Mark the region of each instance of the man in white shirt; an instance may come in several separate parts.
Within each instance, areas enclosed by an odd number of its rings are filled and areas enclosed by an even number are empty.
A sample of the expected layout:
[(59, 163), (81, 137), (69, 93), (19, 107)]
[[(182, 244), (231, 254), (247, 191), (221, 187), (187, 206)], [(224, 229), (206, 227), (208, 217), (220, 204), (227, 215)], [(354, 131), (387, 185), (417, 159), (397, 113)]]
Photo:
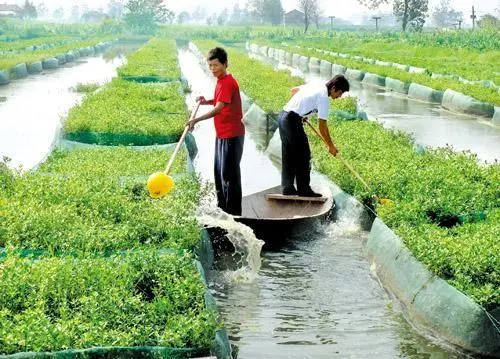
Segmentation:
[[(343, 93), (349, 91), (349, 81), (342, 75), (337, 75), (325, 84), (308, 84), (291, 89), (292, 97), (283, 110), (279, 117), (279, 131), (282, 143), (282, 194), (287, 195), (295, 195), (313, 197), (321, 197), (320, 193), (315, 193), (310, 186), (310, 165), (311, 153), (307, 137), (303, 127), (303, 119), (317, 113), (319, 121), (319, 131), (328, 144), (329, 152), (335, 156), (338, 151), (331, 139), (326, 122), (329, 114), (329, 98), (335, 99), (341, 97)], [(296, 179), (297, 189), (293, 186)]]

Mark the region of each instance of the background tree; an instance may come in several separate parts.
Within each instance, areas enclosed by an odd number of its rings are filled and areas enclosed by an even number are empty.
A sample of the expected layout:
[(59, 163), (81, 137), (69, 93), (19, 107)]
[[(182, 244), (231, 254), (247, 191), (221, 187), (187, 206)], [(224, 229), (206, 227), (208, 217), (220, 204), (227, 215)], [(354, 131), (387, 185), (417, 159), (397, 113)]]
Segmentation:
[(44, 3), (45, 2), (40, 2), (36, 7), (38, 17), (40, 18), (44, 18), (48, 16), (49, 14), (49, 12), (47, 8)]
[(52, 17), (54, 20), (61, 21), (64, 17), (64, 8), (60, 7), (59, 7), (53, 12)]
[(299, 3), (299, 10), (303, 12), (304, 14), (304, 33), (306, 33), (311, 23), (314, 22), (319, 15), (320, 12), (318, 0), (299, 0), (298, 5)]
[(223, 26), (228, 21), (229, 17), (229, 12), (228, 8), (224, 8), (222, 12), (217, 16), (217, 23), (219, 26)]
[(191, 18), (197, 22), (201, 22), (202, 20), (206, 18), (206, 10), (200, 6), (198, 6), (193, 12), (191, 16)]
[(233, 8), (232, 14), (231, 14), (230, 18), (230, 22), (236, 24), (241, 22), (242, 18), (242, 10), (239, 5), (240, 4), (236, 3)]
[(263, 23), (264, 19), (264, 6), (265, 0), (248, 0), (247, 4), (247, 8), (250, 14), (255, 21), (259, 23)]
[(478, 27), (482, 28), (493, 29), (499, 29), (500, 27), (500, 20), (496, 17), (495, 16), (490, 14), (485, 14), (487, 15), (482, 16), (480, 20), (478, 22)]
[(409, 26), (413, 31), (418, 31), (422, 30), (428, 10), (428, 0), (394, 0), (393, 9), (394, 14), (402, 25), (402, 30), (405, 31)]
[(283, 20), (283, 15), (284, 11), (282, 5), (281, 0), (264, 0), (263, 7), (263, 17), (265, 22), (268, 22), (274, 25), (281, 24)]
[(280, 0), (249, 0), (247, 3), (247, 8), (250, 13), (256, 22), (260, 23), (264, 22), (274, 24), (279, 24), (282, 22), (283, 14), (283, 8)]
[(187, 11), (183, 11), (177, 15), (177, 23), (182, 24), (189, 22), (191, 18), (190, 14)]
[(78, 5), (73, 5), (71, 9), (70, 21), (74, 22), (78, 22), (80, 19), (80, 9)]
[(120, 19), (123, 18), (123, 14), (124, 12), (125, 6), (122, 0), (112, 0), (108, 3), (108, 7), (107, 14), (111, 17), (116, 19)]
[[(408, 27), (416, 31), (420, 31), (424, 25), (428, 10), (428, 0), (393, 0), (393, 12), (397, 19), (402, 24), (402, 30), (405, 31)], [(382, 4), (388, 4), (390, 0), (358, 0), (358, 2), (370, 9), (376, 9)]]
[(206, 20), (207, 25), (212, 26), (210, 25), (215, 25), (217, 22), (217, 15), (218, 14), (214, 13), (212, 15), (207, 17)]
[(33, 19), (37, 18), (37, 10), (33, 3), (32, 3), (28, 0), (26, 0), (23, 9), (23, 18), (28, 19)]
[(464, 16), (462, 12), (453, 9), (450, 4), (450, 0), (441, 0), (440, 4), (434, 8), (432, 15), (432, 20), (434, 25), (440, 27), (448, 27), (453, 26), (460, 21), (464, 21)]
[(82, 15), (91, 11), (91, 10), (88, 5), (89, 4), (85, 3), (80, 6), (80, 14), (82, 14)]
[(163, 23), (172, 20), (174, 14), (164, 5), (162, 0), (129, 0), (124, 8), (126, 9), (125, 22), (127, 28), (134, 32), (142, 34), (147, 34), (154, 33), (158, 23)]

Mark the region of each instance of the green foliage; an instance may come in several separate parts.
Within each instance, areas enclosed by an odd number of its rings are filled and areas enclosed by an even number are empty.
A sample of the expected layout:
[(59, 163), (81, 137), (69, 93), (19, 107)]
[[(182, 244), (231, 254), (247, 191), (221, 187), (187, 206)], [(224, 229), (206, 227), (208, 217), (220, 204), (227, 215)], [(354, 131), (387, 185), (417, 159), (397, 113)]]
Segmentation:
[(195, 175), (184, 175), (186, 166), (186, 154), (183, 150), (176, 159), (172, 174), (175, 179), (175, 189), (162, 200), (151, 200), (144, 185), (148, 176), (152, 173), (163, 170), (172, 150), (135, 150), (124, 147), (75, 150), (71, 152), (54, 152), (38, 171), (15, 177), (10, 194), (4, 195), (2, 226), (3, 230), (0, 234), (0, 246), (12, 246), (17, 248), (90, 253), (102, 253), (145, 246), (179, 248), (193, 248), (199, 242), (199, 231), (194, 212), (199, 200), (199, 185)]
[[(455, 31), (444, 33), (423, 33), (419, 35), (409, 35), (398, 33), (381, 33), (377, 34), (369, 33), (335, 32), (328, 38), (315, 37), (305, 40), (287, 41), (290, 45), (298, 44), (307, 47), (312, 47), (335, 52), (348, 53), (353, 56), (362, 56), (379, 60), (426, 68), (431, 72), (443, 74), (460, 76), (472, 80), (484, 80), (489, 79), (500, 84), (500, 74), (496, 74), (496, 65), (500, 60), (498, 33), (490, 31), (477, 31), (473, 33), (466, 31), (455, 32)], [(478, 49), (469, 44), (460, 45), (458, 36), (462, 36), (477, 45), (483, 44), (482, 48)], [(446, 47), (447, 41), (452, 42)]]
[(343, 116), (348, 118), (353, 117), (349, 115), (356, 115), (358, 110), (357, 101), (357, 97), (351, 96), (335, 99), (332, 103), (331, 109), (334, 114), (345, 115)]
[(181, 25), (162, 25), (158, 30), (158, 35), (163, 37), (179, 39), (187, 41), (202, 39), (210, 39), (225, 42), (243, 42), (251, 38), (250, 33), (250, 27), (223, 26), (225, 27), (203, 26)]
[(101, 23), (72, 24), (52, 23), (45, 22), (3, 18), (0, 18), (0, 42), (11, 42), (20, 40), (40, 38), (44, 37), (71, 36), (82, 39), (84, 38), (89, 39), (99, 36), (110, 35), (116, 35), (121, 32), (116, 32), (119, 28), (115, 27), (101, 26)]
[(12, 170), (8, 167), (8, 163), (10, 162), (10, 158), (4, 156), (1, 161), (0, 164), (0, 193), (6, 191), (4, 192), (9, 191), (12, 187), (14, 180), (14, 174)]
[(119, 68), (118, 72), (120, 76), (156, 76), (168, 79), (180, 79), (181, 73), (177, 59), (177, 48), (174, 40), (153, 38), (142, 48), (127, 57), (127, 64)]
[[(435, 89), (444, 91), (449, 88), (475, 98), (477, 100), (496, 105), (500, 105), (500, 97), (497, 88), (486, 88), (483, 84), (475, 83), (464, 83), (452, 78), (431, 78), (430, 74), (426, 74), (410, 73), (401, 69), (394, 67), (371, 64), (351, 58), (346, 58), (320, 53), (312, 49), (294, 47), (293, 52), (306, 56), (311, 56), (329, 61), (333, 63), (340, 64), (349, 68), (356, 69), (396, 79), (408, 83), (412, 82), (428, 86)], [(273, 43), (272, 47), (289, 50), (289, 47)], [(268, 41), (258, 41), (257, 43), (269, 45)], [(435, 61), (444, 61), (436, 59)], [(312, 46), (309, 43), (308, 47)]]
[(74, 91), (80, 93), (90, 93), (95, 91), (101, 86), (97, 83), (79, 83), (74, 87)]
[(208, 352), (216, 330), (220, 326), (213, 311), (205, 308), (204, 303), (205, 286), (194, 265), (192, 256), (187, 254), (160, 254), (150, 251), (140, 251), (135, 253), (114, 256), (105, 259), (45, 258), (35, 261), (10, 255), (0, 263), (0, 339), (0, 352), (7, 354), (30, 351), (41, 352), (64, 350), (70, 348), (110, 347), (115, 346), (158, 346), (178, 348), (204, 348)]
[(23, 18), (26, 19), (34, 19), (38, 17), (36, 8), (33, 3), (28, 0), (25, 0), (25, 3), (23, 9)]
[(167, 19), (173, 15), (162, 2), (162, 0), (129, 0), (126, 5), (127, 12), (124, 21), (127, 28), (134, 33), (143, 34), (152, 34), (156, 31), (157, 23), (165, 22)]
[[(89, 146), (68, 151), (56, 150), (35, 171), (24, 173), (8, 170), (6, 158), (0, 164), (0, 246), (6, 248), (0, 264), (0, 353), (9, 354), (29, 351), (44, 352), (97, 347), (90, 355), (127, 355), (121, 347), (153, 346), (184, 349), (196, 356), (209, 354), (216, 330), (222, 326), (214, 311), (205, 307), (206, 288), (194, 263), (192, 252), (200, 241), (200, 229), (194, 214), (201, 196), (198, 178), (193, 173), (186, 173), (187, 151), (181, 150), (170, 172), (175, 181), (175, 188), (162, 200), (151, 200), (145, 186), (148, 175), (162, 170), (172, 154), (173, 145), (139, 150), (126, 147)], [(83, 104), (72, 110), (73, 126), (81, 130), (135, 131), (140, 134), (157, 133), (180, 133), (187, 116), (182, 92), (184, 87), (178, 82), (156, 85), (143, 85), (116, 78), (100, 92), (89, 95)], [(63, 354), (77, 356), (82, 354), (72, 352)], [(22, 258), (15, 254), (20, 252), (28, 257)]]
[(71, 109), (64, 125), (64, 131), (68, 133), (91, 132), (121, 134), (135, 134), (147, 136), (168, 136), (179, 137), (187, 117), (187, 112), (182, 93), (183, 89), (179, 82), (155, 84), (139, 84), (115, 78), (111, 83), (105, 86), (102, 91), (88, 95), (82, 104)]
[(393, 7), (393, 12), (395, 16), (402, 24), (402, 30), (405, 31), (409, 28), (415, 31), (421, 31), (425, 22), (425, 19), (427, 15), (428, 7), (428, 0), (394, 0)]
[(97, 31), (102, 34), (122, 34), (124, 29), (123, 27), (123, 23), (114, 19), (105, 19), (100, 23), (99, 23)]
[[(242, 51), (225, 47), (228, 53), (229, 63), (229, 70), (235, 77), (238, 82), (241, 89), (267, 113), (279, 113), (288, 101), (291, 95), (290, 92), (291, 88), (303, 84), (303, 79), (296, 77), (291, 77), (289, 71), (275, 71), (272, 66), (266, 65), (260, 61), (255, 59), (249, 59), (247, 55)], [(202, 52), (207, 53), (214, 46), (223, 46), (215, 41), (194, 41)]]
[(79, 41), (67, 42), (63, 45), (59, 46), (54, 46), (49, 48), (43, 49), (42, 48), (27, 52), (14, 52), (4, 53), (0, 58), (0, 70), (8, 70), (20, 63), (32, 63), (37, 61), (41, 61), (47, 58), (67, 53), (69, 51), (98, 44), (99, 42), (111, 40), (111, 37), (100, 37), (93, 40)]
[[(418, 155), (413, 149), (413, 142), (407, 135), (384, 129), (380, 124), (366, 121), (343, 122), (332, 119), (329, 123), (331, 133), (343, 156), (370, 185), (378, 198), (390, 198), (394, 203), (376, 206), (377, 213), (404, 241), (416, 257), (435, 273), (445, 279), (484, 306), (491, 308), (500, 305), (500, 245), (498, 241), (500, 204), (500, 195), (497, 184), (500, 180), (500, 164), (485, 166), (479, 164), (476, 156), (469, 153), (456, 153), (449, 148), (430, 150)], [(314, 138), (312, 142), (315, 164), (320, 171), (326, 174), (337, 184), (366, 203), (370, 202), (371, 194), (342, 165), (340, 161), (334, 160), (325, 150), (323, 144)], [(469, 213), (486, 213), (486, 221), (471, 215), (465, 224), (456, 223), (449, 228), (442, 227), (435, 217), (452, 218)]]

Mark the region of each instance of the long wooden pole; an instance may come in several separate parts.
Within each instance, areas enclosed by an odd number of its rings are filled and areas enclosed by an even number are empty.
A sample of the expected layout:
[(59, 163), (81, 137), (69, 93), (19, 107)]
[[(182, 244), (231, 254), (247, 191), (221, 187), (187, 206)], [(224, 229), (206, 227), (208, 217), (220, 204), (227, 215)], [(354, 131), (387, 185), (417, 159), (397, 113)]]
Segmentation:
[[(366, 182), (342, 156), (341, 156), (339, 152), (335, 157), (339, 159), (352, 173), (370, 192), (373, 192), (371, 188)], [(316, 134), (316, 135), (322, 139), (324, 143), (328, 145), (326, 141), (316, 128), (306, 119), (307, 120), (304, 120), (311, 128)]]
[[(167, 174), (168, 174), (173, 164), (173, 162), (178, 152), (184, 141), (189, 129), (189, 126), (187, 125), (184, 130), (180, 139), (164, 171), (166, 175)], [(190, 121), (194, 119), (199, 108), (201, 103), (198, 100), (197, 105), (191, 114), (190, 119)]]

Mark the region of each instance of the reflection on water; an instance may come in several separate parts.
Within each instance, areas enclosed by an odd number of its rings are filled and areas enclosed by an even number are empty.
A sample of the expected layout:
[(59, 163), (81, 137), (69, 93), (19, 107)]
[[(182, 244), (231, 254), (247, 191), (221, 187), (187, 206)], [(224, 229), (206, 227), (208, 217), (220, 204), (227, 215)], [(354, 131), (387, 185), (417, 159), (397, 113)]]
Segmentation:
[[(359, 103), (371, 118), (375, 118), (385, 126), (389, 128), (394, 128), (413, 135), (417, 143), (424, 146), (439, 147), (450, 145), (457, 151), (469, 150), (473, 153), (477, 154), (479, 159), (491, 163), (500, 158), (500, 126), (495, 126), (490, 121), (483, 118), (454, 113), (443, 109), (440, 105), (427, 103), (412, 99), (398, 93), (356, 82), (351, 81), (351, 93), (359, 98)], [(278, 63), (272, 59), (253, 54), (251, 56), (259, 59), (280, 69), (288, 69), (296, 76), (302, 76), (307, 82), (327, 79), (317, 74), (303, 72), (297, 69)]]
[[(0, 86), (0, 98), (5, 98), (5, 101), (0, 101), (0, 156), (9, 156), (12, 160), (11, 166), (21, 166), (26, 169), (32, 168), (47, 156), (56, 137), (62, 121), (66, 116), (69, 109), (79, 103), (84, 95), (71, 90), (79, 83), (95, 83), (104, 84), (116, 76), (116, 68), (124, 64), (125, 58), (121, 56), (106, 60), (101, 56), (81, 59), (76, 62), (67, 64), (55, 70), (47, 71), (37, 75), (31, 75), (24, 79), (14, 81), (5, 86)], [(134, 48), (129, 47), (126, 51), (130, 51)]]
[(314, 228), (304, 228), (301, 233), (296, 233), (283, 248), (275, 252), (263, 252), (262, 257), (262, 268), (256, 281), (251, 283), (228, 283), (212, 272), (212, 290), (230, 330), (230, 338), (239, 349), (239, 358), (371, 358), (375, 356), (382, 358), (459, 358), (459, 355), (441, 348), (415, 333), (398, 312), (393, 311), (390, 298), (370, 274), (369, 264), (363, 252), (362, 243), (368, 235), (347, 221), (347, 231), (343, 229), (344, 222), (319, 225)]

